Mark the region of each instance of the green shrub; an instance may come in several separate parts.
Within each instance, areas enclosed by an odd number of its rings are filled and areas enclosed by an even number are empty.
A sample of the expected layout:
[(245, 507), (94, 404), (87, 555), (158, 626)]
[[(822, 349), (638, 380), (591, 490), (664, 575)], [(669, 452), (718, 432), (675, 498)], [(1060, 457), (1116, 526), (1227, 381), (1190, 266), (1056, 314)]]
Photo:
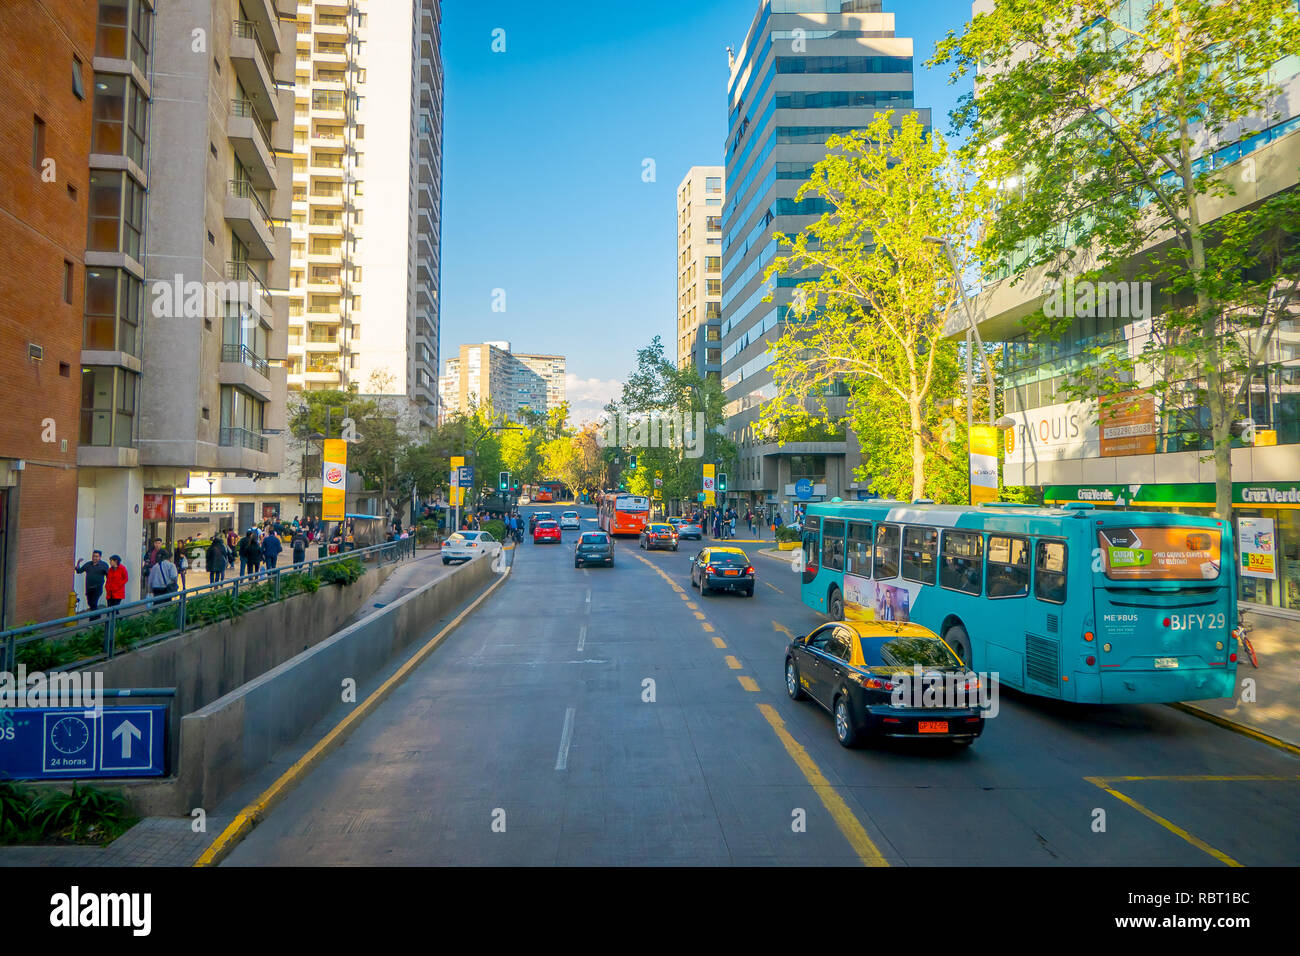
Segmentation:
[(778, 543), (797, 541), (801, 540), (801, 532), (783, 525), (777, 528), (775, 538)]
[(360, 578), (364, 572), (364, 567), (360, 559), (353, 557), (329, 563), (319, 568), (319, 578), (321, 583), (328, 584), (350, 585)]
[(32, 837), (31, 818), (32, 794), (28, 789), (10, 781), (0, 781), (0, 845), (12, 844), (26, 841)]
[(49, 791), (42, 794), (31, 803), (28, 818), (35, 837), (44, 841), (57, 840), (68, 840), (75, 842), (109, 843), (135, 824), (136, 818), (132, 816), (125, 795), (120, 791), (108, 791), (74, 782), (71, 792)]

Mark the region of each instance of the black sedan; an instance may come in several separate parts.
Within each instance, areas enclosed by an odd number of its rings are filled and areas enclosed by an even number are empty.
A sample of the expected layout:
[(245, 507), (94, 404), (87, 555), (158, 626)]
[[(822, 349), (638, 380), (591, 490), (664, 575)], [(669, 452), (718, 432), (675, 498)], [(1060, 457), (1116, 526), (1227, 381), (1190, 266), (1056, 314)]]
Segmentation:
[(700, 588), (702, 597), (714, 591), (738, 591), (750, 597), (754, 594), (756, 572), (746, 555), (741, 549), (730, 547), (714, 547), (701, 550), (692, 561), (691, 572), (691, 585)]
[(850, 748), (866, 735), (940, 739), (969, 746), (982, 732), (989, 688), (981, 688), (979, 679), (938, 635), (912, 622), (859, 621), (829, 622), (805, 636), (794, 638), (787, 647), (785, 666), (787, 692), (794, 701), (810, 697), (833, 714), (837, 740)]
[(575, 546), (574, 563), (574, 569), (594, 564), (602, 564), (612, 568), (614, 564), (614, 546), (612, 538), (606, 533), (602, 531), (592, 531), (581, 534)]
[(640, 533), (639, 546), (645, 550), (651, 550), (659, 548), (678, 551), (678, 535), (672, 525), (664, 523), (652, 523), (645, 526)]

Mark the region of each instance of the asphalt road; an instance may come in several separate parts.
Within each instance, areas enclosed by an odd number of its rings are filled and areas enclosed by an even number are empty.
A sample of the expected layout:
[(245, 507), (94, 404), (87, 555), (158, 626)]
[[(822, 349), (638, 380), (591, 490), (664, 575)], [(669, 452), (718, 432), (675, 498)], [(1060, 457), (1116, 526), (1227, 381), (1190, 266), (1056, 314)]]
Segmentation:
[[(574, 570), (571, 531), (562, 545), (521, 545), (509, 580), (233, 851), (226, 865), (462, 864), (568, 865), (809, 865), (1295, 865), (1300, 859), (1300, 759), (1163, 706), (1077, 708), (1003, 691), (998, 715), (969, 750), (926, 741), (846, 751), (836, 743), (830, 716), (811, 702), (791, 702), (783, 689), (783, 651), (789, 633), (804, 633), (823, 618), (798, 602), (798, 576), (746, 543), (760, 575), (756, 596), (701, 596), (688, 585), (688, 558), (697, 548), (643, 555), (634, 539), (621, 539), (614, 569)], [(586, 527), (595, 528), (592, 509), (580, 509)]]

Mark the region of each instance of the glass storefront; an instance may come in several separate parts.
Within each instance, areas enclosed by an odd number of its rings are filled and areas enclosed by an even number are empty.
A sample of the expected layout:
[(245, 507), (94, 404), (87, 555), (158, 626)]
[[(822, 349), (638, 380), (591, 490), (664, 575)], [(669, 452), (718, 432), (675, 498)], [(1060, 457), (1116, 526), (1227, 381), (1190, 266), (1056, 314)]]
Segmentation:
[[(1300, 612), (1300, 482), (1233, 483), (1234, 536), (1240, 601), (1254, 605)], [(1050, 506), (1076, 502), (1089, 503), (1101, 508), (1125, 510), (1155, 510), (1207, 516), (1213, 511), (1214, 485), (1206, 483), (1192, 484), (1053, 486), (1044, 487), (1044, 502)]]

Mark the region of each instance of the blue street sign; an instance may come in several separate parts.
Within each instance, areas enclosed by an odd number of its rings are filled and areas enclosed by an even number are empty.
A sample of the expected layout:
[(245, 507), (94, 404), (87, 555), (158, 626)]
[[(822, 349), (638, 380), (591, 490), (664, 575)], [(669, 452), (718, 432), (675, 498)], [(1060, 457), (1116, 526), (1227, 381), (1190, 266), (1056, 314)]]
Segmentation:
[(106, 707), (100, 713), (82, 708), (0, 708), (0, 776), (15, 779), (45, 779), (144, 776), (161, 776), (164, 772), (166, 706), (140, 706), (136, 707)]
[(470, 488), (473, 486), (474, 470), (474, 466), (460, 466), (457, 485), (462, 488)]
[(813, 486), (810, 480), (806, 479), (801, 479), (795, 483), (795, 492), (797, 497), (801, 500), (806, 500), (812, 497)]

